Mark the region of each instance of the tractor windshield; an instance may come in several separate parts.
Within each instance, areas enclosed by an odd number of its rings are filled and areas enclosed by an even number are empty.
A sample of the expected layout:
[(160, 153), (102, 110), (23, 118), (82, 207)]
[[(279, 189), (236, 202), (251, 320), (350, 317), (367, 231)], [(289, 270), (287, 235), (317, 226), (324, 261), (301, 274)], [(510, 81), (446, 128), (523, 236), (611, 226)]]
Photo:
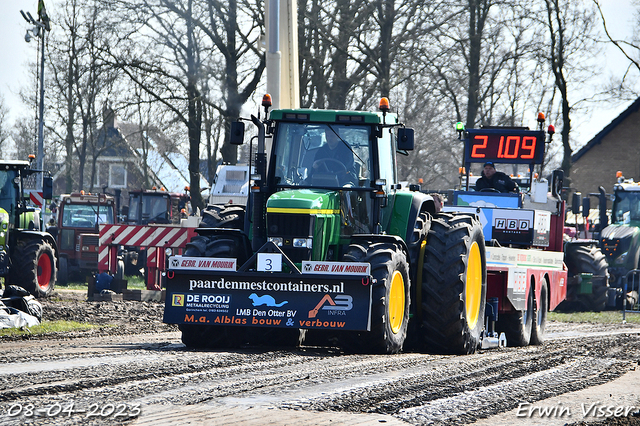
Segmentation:
[(280, 123), (277, 130), (275, 169), (276, 183), (281, 186), (332, 187), (362, 187), (370, 185), (371, 173), (371, 126), (306, 123)]
[(627, 223), (632, 220), (640, 220), (640, 191), (616, 191), (612, 211), (612, 223)]
[(106, 205), (101, 205), (98, 213), (98, 205), (80, 205), (68, 204), (64, 206), (62, 214), (62, 223), (63, 227), (95, 228), (97, 219), (98, 224), (114, 224), (113, 208)]
[(17, 174), (14, 170), (5, 170), (0, 172), (0, 207), (8, 213), (11, 218), (15, 208), (16, 198), (17, 200), (16, 188), (13, 181)]
[(166, 194), (142, 194), (130, 193), (129, 217), (129, 221), (133, 221), (137, 224), (160, 223), (170, 223), (170, 216), (168, 200), (169, 196)]

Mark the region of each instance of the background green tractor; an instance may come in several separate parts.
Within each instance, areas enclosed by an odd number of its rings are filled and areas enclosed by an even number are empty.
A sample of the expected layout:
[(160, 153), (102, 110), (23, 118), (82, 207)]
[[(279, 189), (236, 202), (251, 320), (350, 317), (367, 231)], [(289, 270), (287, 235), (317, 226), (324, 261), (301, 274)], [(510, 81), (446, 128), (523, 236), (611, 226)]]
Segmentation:
[[(268, 119), (251, 118), (258, 131), (257, 150), (248, 169), (255, 166), (248, 205), (210, 205), (203, 214), (203, 223), (185, 251), (185, 256), (238, 259), (238, 273), (255, 274), (257, 268), (264, 271), (263, 277), (269, 277), (269, 264), (255, 267), (254, 257), (274, 246), (284, 254), (283, 272), (316, 266), (330, 283), (339, 283), (343, 278), (322, 267), (321, 262), (370, 264), (371, 288), (369, 331), (322, 330), (308, 329), (256, 328), (228, 325), (194, 324), (180, 323), (183, 342), (191, 347), (227, 347), (261, 340), (271, 344), (299, 342), (300, 337), (336, 339), (339, 345), (350, 351), (374, 353), (397, 353), (409, 340), (415, 347), (450, 353), (473, 353), (480, 344), (484, 327), (486, 290), (485, 248), (480, 221), (472, 214), (440, 213), (441, 203), (430, 195), (402, 189), (397, 176), (396, 153), (407, 155), (414, 145), (413, 130), (405, 128), (389, 110), (388, 101), (380, 103), (382, 113), (326, 110), (269, 110), (270, 102), (262, 101)], [(232, 125), (232, 144), (243, 144), (244, 122)], [(165, 312), (165, 321), (175, 307), (168, 303)], [(344, 295), (344, 307), (352, 302)], [(233, 278), (233, 273), (226, 273), (227, 280)]]
[[(53, 291), (56, 279), (57, 265), (57, 250), (54, 238), (48, 233), (42, 231), (39, 210), (27, 205), (27, 199), (24, 195), (24, 179), (40, 171), (31, 169), (29, 161), (16, 161), (0, 160), (0, 276), (4, 277), (5, 285), (14, 284), (24, 288), (37, 297), (49, 295)], [(44, 177), (43, 199), (51, 199), (52, 181), (51, 177)]]
[(611, 210), (611, 223), (607, 224), (606, 207), (606, 196), (604, 188), (600, 188), (600, 224), (599, 239), (600, 247), (607, 260), (610, 286), (608, 306), (621, 306), (625, 296), (630, 306), (635, 306), (638, 302), (638, 293), (637, 288), (623, 296), (623, 287), (627, 272), (640, 268), (640, 184), (632, 179), (625, 179), (619, 171), (618, 182), (614, 185), (613, 202)]

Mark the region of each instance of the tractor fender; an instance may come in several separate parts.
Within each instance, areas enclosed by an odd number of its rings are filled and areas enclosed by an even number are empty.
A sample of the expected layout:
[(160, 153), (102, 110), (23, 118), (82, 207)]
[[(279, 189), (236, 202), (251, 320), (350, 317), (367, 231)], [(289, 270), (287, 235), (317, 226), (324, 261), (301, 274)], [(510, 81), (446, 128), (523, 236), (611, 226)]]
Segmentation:
[(405, 241), (400, 237), (396, 235), (384, 234), (354, 234), (351, 238), (351, 242), (365, 241), (366, 242), (385, 242), (398, 244), (400, 246), (407, 257), (407, 261), (409, 261), (409, 252)]
[(441, 204), (431, 195), (418, 192), (404, 192), (400, 191), (396, 193), (391, 220), (388, 228), (388, 233), (399, 236), (406, 241), (411, 241), (415, 223), (421, 213), (426, 212), (431, 216), (440, 211)]
[(441, 205), (440, 201), (435, 199), (432, 195), (416, 192), (412, 192), (413, 196), (409, 212), (409, 219), (407, 223), (406, 233), (406, 237), (405, 241), (410, 241), (414, 229), (414, 225), (420, 213), (424, 212), (428, 213), (430, 217), (441, 211)]

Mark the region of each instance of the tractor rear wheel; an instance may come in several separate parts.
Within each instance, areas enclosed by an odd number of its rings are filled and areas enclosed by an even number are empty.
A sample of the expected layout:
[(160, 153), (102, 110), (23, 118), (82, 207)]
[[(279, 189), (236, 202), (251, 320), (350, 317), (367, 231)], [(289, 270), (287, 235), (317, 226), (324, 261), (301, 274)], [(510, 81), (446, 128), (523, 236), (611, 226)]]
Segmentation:
[(541, 281), (540, 297), (536, 304), (536, 307), (532, 327), (532, 332), (530, 342), (531, 344), (538, 345), (543, 344), (546, 336), (546, 325), (549, 308), (548, 287), (548, 283), (546, 277)]
[[(579, 294), (579, 288), (580, 284), (574, 284), (568, 287), (567, 292), (567, 301), (562, 304), (561, 308), (569, 310), (576, 307), (590, 311), (598, 312), (604, 310), (606, 307), (609, 284), (606, 258), (600, 249), (594, 245), (585, 246), (587, 245), (568, 244), (565, 253), (565, 260), (568, 270), (568, 277), (572, 277), (583, 273), (587, 273), (604, 278), (597, 278), (592, 280), (592, 290), (590, 294)], [(573, 304), (579, 306), (572, 306), (572, 302), (577, 302)]]
[(33, 295), (37, 297), (45, 297), (52, 293), (55, 286), (56, 276), (56, 262), (54, 249), (48, 241), (38, 240), (27, 240), (18, 242), (13, 258), (12, 275), (12, 282), (23, 287)]
[(481, 224), (476, 218), (469, 215), (445, 213), (440, 212), (433, 218), (428, 236), (424, 259), (421, 289), (421, 311), (417, 314), (421, 321), (422, 338), (427, 350), (443, 353), (460, 354), (474, 353), (481, 342), (481, 337), (484, 326), (484, 317), (486, 298), (486, 269), (485, 246)]
[(397, 353), (401, 351), (407, 335), (410, 303), (410, 287), (409, 268), (406, 254), (398, 244), (387, 242), (365, 242), (361, 243), (351, 243), (342, 259), (346, 261), (370, 263), (373, 280), (371, 315), (371, 332), (348, 332), (341, 335), (340, 343), (345, 350), (351, 352), (378, 353)]
[(245, 207), (237, 205), (223, 205), (215, 204), (213, 205), (209, 205), (202, 213), (202, 221), (199, 227), (202, 227), (236, 229), (243, 229), (244, 223)]
[(525, 311), (517, 311), (510, 313), (500, 314), (497, 326), (498, 331), (505, 333), (508, 346), (528, 346), (531, 340), (533, 324), (535, 320), (534, 299), (534, 288), (530, 285), (526, 305)]

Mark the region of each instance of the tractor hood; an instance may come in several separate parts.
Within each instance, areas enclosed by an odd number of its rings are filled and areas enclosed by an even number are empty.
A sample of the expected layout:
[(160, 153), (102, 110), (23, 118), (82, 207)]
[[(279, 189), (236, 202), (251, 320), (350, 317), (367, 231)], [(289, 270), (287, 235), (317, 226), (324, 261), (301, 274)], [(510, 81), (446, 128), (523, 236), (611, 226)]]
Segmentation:
[(627, 224), (613, 224), (606, 227), (602, 230), (601, 235), (601, 239), (607, 239), (611, 240), (616, 239), (622, 239), (632, 237), (640, 228), (640, 222), (632, 222)]
[(296, 189), (281, 191), (271, 195), (267, 202), (267, 235), (272, 241), (276, 241), (286, 255), (295, 263), (299, 263), (305, 260), (324, 260), (333, 256), (330, 252), (330, 247), (338, 244), (340, 225), (340, 196), (338, 191), (333, 191), (310, 189)]
[(636, 254), (640, 241), (640, 223), (636, 222), (632, 222), (627, 224), (617, 224), (609, 225), (601, 231), (600, 238), (601, 249), (605, 255), (610, 266), (623, 266), (629, 269), (634, 269), (638, 257)]
[(333, 191), (310, 189), (297, 189), (295, 190), (288, 190), (277, 192), (270, 197), (267, 202), (267, 213), (286, 213), (319, 215), (334, 214), (340, 214), (339, 192)]

